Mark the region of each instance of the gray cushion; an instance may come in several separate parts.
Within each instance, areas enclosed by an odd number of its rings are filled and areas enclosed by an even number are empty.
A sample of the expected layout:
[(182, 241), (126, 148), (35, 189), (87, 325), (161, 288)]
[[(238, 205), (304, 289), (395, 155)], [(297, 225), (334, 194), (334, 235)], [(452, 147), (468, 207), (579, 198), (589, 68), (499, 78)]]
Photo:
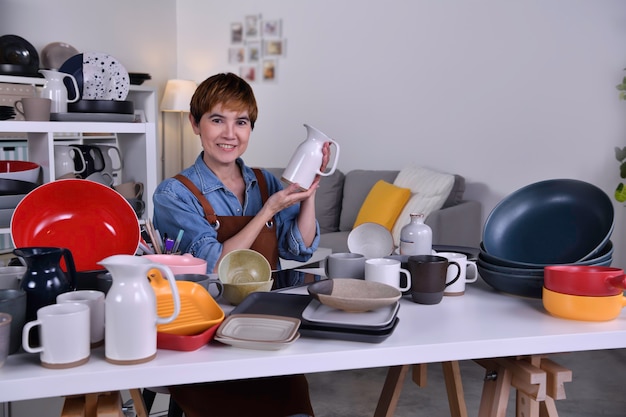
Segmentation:
[(349, 172), (345, 176), (342, 204), (339, 226), (339, 231), (349, 231), (352, 229), (360, 208), (372, 187), (379, 180), (383, 180), (393, 184), (394, 181), (399, 171), (385, 170), (354, 170)]
[[(320, 185), (316, 193), (316, 217), (320, 226), (321, 233), (325, 233), (338, 231), (339, 223), (339, 217), (343, 191), (344, 180), (345, 176), (340, 170), (336, 170), (332, 175), (322, 177), (320, 181)], [(285, 168), (265, 168), (280, 180), (280, 178)]]
[(442, 208), (446, 208), (460, 204), (463, 200), (464, 193), (465, 189), (465, 181), (464, 177), (456, 174), (454, 174), (455, 179), (453, 187), (449, 195)]

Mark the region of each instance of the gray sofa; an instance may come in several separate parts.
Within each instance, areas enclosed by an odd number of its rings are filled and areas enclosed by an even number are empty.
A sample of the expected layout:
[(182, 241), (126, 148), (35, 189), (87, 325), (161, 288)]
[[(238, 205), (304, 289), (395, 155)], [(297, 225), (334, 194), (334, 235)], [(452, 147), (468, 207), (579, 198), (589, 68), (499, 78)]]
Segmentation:
[[(329, 248), (334, 252), (348, 252), (347, 238), (357, 217), (359, 210), (371, 188), (379, 180), (384, 180), (392, 184), (400, 171), (390, 170), (355, 170), (345, 173), (337, 169), (333, 175), (322, 178), (316, 196), (316, 214), (322, 234), (320, 243), (320, 247)], [(455, 175), (454, 186), (442, 208), (433, 212), (426, 218), (425, 223), (429, 225), (433, 232), (433, 245), (441, 245), (479, 247), (482, 232), (481, 219), (481, 206), (479, 202), (464, 200), (463, 196), (465, 189), (465, 179), (459, 175)], [(280, 180), (284, 168), (266, 168)]]

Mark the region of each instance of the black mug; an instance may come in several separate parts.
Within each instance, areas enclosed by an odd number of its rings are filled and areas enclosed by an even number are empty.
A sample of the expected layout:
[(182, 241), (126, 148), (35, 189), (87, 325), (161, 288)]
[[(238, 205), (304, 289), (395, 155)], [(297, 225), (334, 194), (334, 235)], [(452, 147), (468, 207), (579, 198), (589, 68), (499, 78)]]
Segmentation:
[[(414, 302), (422, 304), (436, 304), (442, 301), (445, 288), (458, 280), (460, 276), (461, 270), (460, 265), (454, 261), (450, 261), (445, 257), (433, 255), (415, 255), (408, 258), (408, 269), (411, 274), (411, 295)], [(446, 284), (448, 268), (453, 265), (456, 267), (457, 271), (455, 278)]]
[[(83, 179), (87, 177), (96, 172), (102, 172), (105, 168), (104, 156), (103, 155), (101, 149), (96, 146), (86, 145), (71, 145), (81, 151), (81, 153), (85, 164), (85, 169), (79, 174)], [(74, 155), (75, 163), (76, 164), (82, 163), (79, 158), (78, 155)]]

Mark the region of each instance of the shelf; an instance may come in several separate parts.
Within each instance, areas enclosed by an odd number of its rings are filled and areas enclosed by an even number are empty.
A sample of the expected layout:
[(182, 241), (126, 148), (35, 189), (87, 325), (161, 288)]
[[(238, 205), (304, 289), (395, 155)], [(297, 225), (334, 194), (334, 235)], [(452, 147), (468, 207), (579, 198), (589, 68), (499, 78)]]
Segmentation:
[(112, 132), (119, 133), (146, 133), (147, 129), (147, 123), (128, 123), (106, 122), (44, 122), (22, 121), (0, 121), (0, 131), (10, 133), (50, 133), (108, 133)]

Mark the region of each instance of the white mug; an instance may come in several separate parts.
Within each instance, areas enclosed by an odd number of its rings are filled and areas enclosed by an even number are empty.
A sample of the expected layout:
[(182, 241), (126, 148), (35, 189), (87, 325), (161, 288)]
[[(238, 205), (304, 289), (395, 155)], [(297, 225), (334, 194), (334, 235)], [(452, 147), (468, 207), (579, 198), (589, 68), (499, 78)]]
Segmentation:
[[(478, 270), (475, 262), (467, 259), (467, 255), (462, 253), (450, 252), (440, 252), (436, 255), (445, 257), (450, 261), (454, 261), (458, 263), (460, 271), (460, 275), (457, 281), (447, 286), (444, 292), (444, 295), (451, 296), (456, 296), (463, 295), (465, 291), (465, 287), (466, 283), (472, 283), (478, 280)], [(450, 282), (456, 275), (455, 271), (449, 269), (448, 272), (446, 283)]]
[(95, 146), (101, 150), (104, 161), (104, 169), (103, 173), (107, 173), (107, 174), (114, 179), (114, 185), (121, 183), (121, 170), (123, 166), (123, 162), (120, 151), (118, 147), (113, 145), (102, 145), (100, 144)]
[[(68, 175), (69, 174), (80, 174), (84, 172), (87, 166), (81, 151), (76, 147), (69, 145), (55, 145), (54, 147), (55, 179), (59, 179)], [(77, 160), (79, 165), (78, 169), (76, 169), (75, 160)]]
[[(88, 362), (90, 354), (90, 321), (89, 308), (86, 304), (75, 303), (51, 304), (41, 308), (37, 312), (37, 319), (25, 324), (22, 333), (22, 346), (27, 353), (40, 353), (40, 359), (42, 366), (56, 369), (67, 368), (81, 365)], [(40, 341), (40, 346), (31, 346), (29, 342), (30, 330), (35, 327), (39, 327)]]
[(66, 303), (80, 303), (89, 306), (90, 322), (90, 344), (92, 348), (100, 346), (104, 344), (105, 324), (105, 295), (103, 291), (89, 290), (78, 290), (59, 294), (56, 299), (57, 304)]
[[(365, 261), (365, 281), (373, 281), (389, 285), (401, 291), (406, 291), (410, 289), (411, 285), (411, 274), (407, 269), (401, 268), (401, 263), (398, 259), (380, 258), (372, 258)], [(401, 274), (405, 275), (406, 281), (405, 286), (401, 285)]]

